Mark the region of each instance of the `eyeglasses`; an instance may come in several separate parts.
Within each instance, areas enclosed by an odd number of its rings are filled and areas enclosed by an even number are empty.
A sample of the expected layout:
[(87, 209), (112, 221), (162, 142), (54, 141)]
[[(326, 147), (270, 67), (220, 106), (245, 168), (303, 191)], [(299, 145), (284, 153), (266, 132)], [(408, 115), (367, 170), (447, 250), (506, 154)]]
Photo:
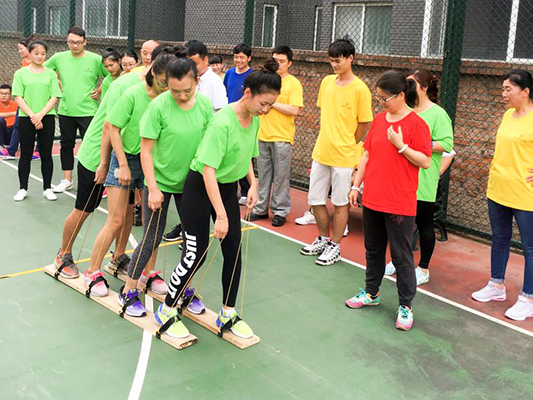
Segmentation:
[(128, 62), (122, 62), (122, 66), (125, 67), (135, 67), (137, 64), (135, 62), (131, 62), (127, 63)]
[(7, 93), (1, 92), (0, 91), (0, 96), (11, 96), (11, 93), (5, 92)]
[(386, 103), (390, 100), (398, 96), (399, 94), (394, 95), (387, 98), (385, 98), (376, 93), (374, 93), (373, 96), (381, 103)]
[(82, 44), (86, 41), (74, 41), (70, 40), (66, 42), (68, 43), (67, 44), (75, 46), (79, 46), (84, 45)]

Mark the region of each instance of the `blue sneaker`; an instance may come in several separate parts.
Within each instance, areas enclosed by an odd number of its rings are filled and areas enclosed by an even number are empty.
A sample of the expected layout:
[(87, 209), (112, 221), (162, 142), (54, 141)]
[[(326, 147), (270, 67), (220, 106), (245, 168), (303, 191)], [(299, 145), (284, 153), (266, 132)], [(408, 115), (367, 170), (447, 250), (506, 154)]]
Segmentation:
[(185, 299), (192, 297), (192, 299), (187, 308), (187, 310), (193, 314), (199, 315), (205, 312), (205, 306), (201, 299), (198, 297), (194, 295), (195, 291), (194, 288), (187, 288), (185, 291), (184, 295)]
[(139, 298), (139, 293), (137, 289), (132, 289), (127, 293), (122, 293), (124, 288), (122, 287), (118, 295), (118, 301), (121, 306), (127, 305), (124, 311), (128, 316), (135, 317), (142, 317), (146, 315), (146, 310), (143, 304)]

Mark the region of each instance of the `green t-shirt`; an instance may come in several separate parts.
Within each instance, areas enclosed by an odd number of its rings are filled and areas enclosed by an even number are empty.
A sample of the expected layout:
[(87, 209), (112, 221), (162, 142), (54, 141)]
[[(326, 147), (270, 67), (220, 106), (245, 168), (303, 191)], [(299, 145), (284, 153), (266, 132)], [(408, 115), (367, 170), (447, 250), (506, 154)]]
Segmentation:
[(190, 169), (191, 162), (204, 135), (209, 122), (213, 116), (213, 110), (211, 102), (206, 96), (196, 92), (196, 100), (194, 106), (188, 111), (181, 109), (174, 100), (169, 90), (159, 96), (151, 102), (140, 123), (140, 132), (141, 137), (155, 140), (153, 158), (155, 178), (159, 189), (164, 192), (171, 193), (182, 193), (185, 179)]
[[(430, 129), (432, 142), (439, 142), (447, 153), (453, 149), (453, 130), (451, 121), (445, 110), (437, 104), (418, 114), (426, 122)], [(417, 194), (417, 200), (429, 202), (435, 202), (438, 185), (440, 176), (439, 172), (442, 160), (442, 153), (433, 152), (432, 155), (430, 167), (427, 169), (420, 168), (418, 189)]]
[(121, 129), (121, 136), (125, 153), (136, 155), (140, 153), (140, 144), (139, 123), (147, 108), (152, 100), (147, 94), (144, 81), (126, 90), (118, 102), (107, 116), (106, 121)]
[[(61, 98), (62, 95), (57, 80), (57, 76), (51, 69), (45, 68), (42, 73), (33, 73), (26, 67), (16, 71), (13, 78), (12, 97), (21, 96), (35, 114), (41, 111), (52, 97)], [(46, 115), (56, 115), (55, 108), (52, 108)], [(19, 108), (19, 115), (23, 117), (29, 116)]]
[(94, 116), (98, 108), (98, 102), (90, 97), (91, 93), (97, 86), (98, 81), (100, 77), (108, 75), (108, 71), (104, 67), (100, 56), (87, 50), (84, 56), (79, 58), (73, 57), (70, 50), (54, 54), (45, 64), (45, 66), (57, 72), (59, 76), (63, 93), (63, 97), (59, 105), (58, 112), (61, 115), (73, 117)]
[(86, 132), (83, 140), (77, 155), (79, 161), (88, 170), (95, 172), (100, 162), (100, 156), (101, 140), (104, 122), (107, 114), (112, 108), (112, 107), (124, 92), (130, 87), (141, 81), (138, 75), (129, 73), (112, 82), (107, 94), (101, 103)]
[(250, 125), (247, 129), (243, 128), (230, 104), (219, 111), (213, 118), (207, 129), (205, 136), (200, 145), (191, 166), (192, 170), (202, 173), (205, 165), (208, 165), (216, 170), (216, 178), (219, 183), (230, 183), (235, 182), (246, 176), (249, 170), (252, 157), (258, 157), (259, 153), (257, 136), (260, 122), (258, 117), (254, 116)]
[(108, 91), (110, 84), (116, 79), (110, 74), (105, 77), (101, 84), (101, 89), (100, 98), (103, 100), (107, 91)]

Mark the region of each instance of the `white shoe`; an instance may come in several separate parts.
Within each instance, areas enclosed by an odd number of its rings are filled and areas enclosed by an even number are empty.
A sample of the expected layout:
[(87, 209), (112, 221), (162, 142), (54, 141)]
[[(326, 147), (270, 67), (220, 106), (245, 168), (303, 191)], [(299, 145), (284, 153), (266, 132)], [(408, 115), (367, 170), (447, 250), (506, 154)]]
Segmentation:
[(239, 205), (244, 206), (247, 204), (247, 197), (243, 196), (242, 195), (239, 199)]
[(391, 261), (386, 265), (385, 270), (385, 275), (388, 276), (392, 275), (396, 273), (396, 269), (392, 261)]
[(511, 319), (518, 321), (522, 321), (528, 318), (533, 317), (533, 304), (530, 299), (524, 296), (519, 295), (518, 300), (514, 305), (505, 312), (505, 316)]
[(316, 220), (314, 215), (308, 210), (307, 210), (302, 217), (297, 218), (295, 219), (295, 223), (299, 225), (303, 225), (316, 224)]
[(315, 261), (316, 264), (323, 266), (328, 266), (333, 264), (341, 260), (340, 250), (340, 246), (330, 241), (328, 241), (324, 250)]
[(505, 286), (502, 290), (498, 289), (492, 281), (489, 281), (487, 286), (476, 292), (472, 293), (471, 297), (475, 300), (480, 302), (499, 301), (506, 301), (506, 291)]
[(415, 270), (417, 283), (417, 286), (419, 286), (428, 282), (429, 282), (429, 270), (426, 269), (427, 273), (425, 273), (423, 269), (419, 267), (418, 266)]
[(60, 193), (64, 192), (73, 188), (73, 182), (66, 179), (62, 179), (60, 183), (53, 188), (53, 192), (56, 193)]
[(349, 236), (348, 235), (349, 233), (349, 229), (348, 224), (347, 224), (343, 233), (343, 237)]
[(53, 201), (57, 200), (57, 197), (50, 188), (43, 191), (43, 197), (50, 201)]
[(18, 202), (24, 200), (28, 195), (27, 191), (24, 189), (20, 189), (13, 198), (13, 200)]

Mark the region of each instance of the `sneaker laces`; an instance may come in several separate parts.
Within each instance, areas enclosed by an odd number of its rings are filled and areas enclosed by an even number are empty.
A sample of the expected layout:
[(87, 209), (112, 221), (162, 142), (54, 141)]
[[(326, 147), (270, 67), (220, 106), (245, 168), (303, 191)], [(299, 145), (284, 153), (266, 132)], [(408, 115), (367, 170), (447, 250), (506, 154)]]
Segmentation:
[(399, 310), (400, 318), (404, 319), (408, 319), (410, 310), (408, 307), (404, 306), (400, 306)]

